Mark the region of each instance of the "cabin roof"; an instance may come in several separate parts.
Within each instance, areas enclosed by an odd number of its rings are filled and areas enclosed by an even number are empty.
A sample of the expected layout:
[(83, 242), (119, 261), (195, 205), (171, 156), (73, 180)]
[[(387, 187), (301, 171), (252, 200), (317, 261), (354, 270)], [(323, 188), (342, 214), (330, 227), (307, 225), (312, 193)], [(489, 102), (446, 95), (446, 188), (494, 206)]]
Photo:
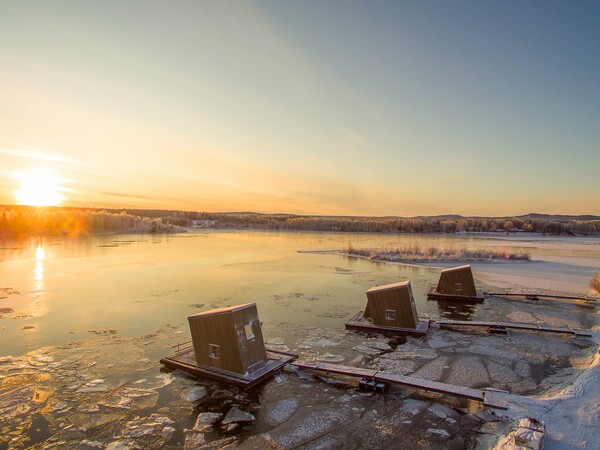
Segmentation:
[(396, 289), (402, 287), (408, 286), (410, 283), (410, 281), (403, 281), (405, 282), (400, 282), (396, 283), (373, 287), (368, 290), (367, 293), (373, 293)]
[(452, 267), (444, 269), (441, 271), (442, 273), (455, 271), (462, 270), (472, 267), (468, 264), (466, 265), (459, 266), (455, 267)]
[(241, 310), (251, 307), (255, 307), (257, 305), (254, 303), (246, 303), (248, 304), (237, 305), (229, 307), (218, 308), (207, 311), (202, 312), (189, 316), (188, 315), (188, 320), (194, 318), (224, 314), (230, 313)]

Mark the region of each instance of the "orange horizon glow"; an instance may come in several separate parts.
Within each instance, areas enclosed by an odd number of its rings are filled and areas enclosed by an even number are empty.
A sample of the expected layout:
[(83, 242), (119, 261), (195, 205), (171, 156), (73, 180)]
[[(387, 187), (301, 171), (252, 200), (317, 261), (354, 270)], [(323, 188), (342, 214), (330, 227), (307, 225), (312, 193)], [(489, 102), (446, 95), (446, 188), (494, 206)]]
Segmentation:
[[(600, 216), (600, 185), (598, 181), (600, 96), (596, 95), (600, 69), (596, 16), (600, 18), (600, 1), (593, 8), (564, 5), (552, 9), (533, 2), (475, 8), (465, 3), (436, 2), (436, 11), (421, 2), (381, 2), (376, 5), (338, 8), (333, 2), (320, 2), (318, 11), (302, 2), (177, 2), (139, 2), (142, 7), (116, 2), (70, 2), (68, 7), (37, 0), (30, 2), (0, 2), (0, 204), (94, 208), (125, 208), (208, 211), (248, 211), (305, 215), (397, 217), (448, 215), (499, 217), (531, 213)], [(47, 176), (14, 175), (37, 168)]]

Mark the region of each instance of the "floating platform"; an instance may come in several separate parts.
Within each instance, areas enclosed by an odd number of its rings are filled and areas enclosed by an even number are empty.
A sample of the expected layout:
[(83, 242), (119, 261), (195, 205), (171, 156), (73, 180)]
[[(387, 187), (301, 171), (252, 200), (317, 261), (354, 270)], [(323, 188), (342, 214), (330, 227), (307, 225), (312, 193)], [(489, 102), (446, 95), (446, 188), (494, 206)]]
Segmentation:
[(356, 315), (347, 322), (344, 326), (348, 329), (377, 333), (397, 335), (426, 336), (429, 326), (429, 319), (419, 319), (416, 328), (406, 328), (380, 325), (376, 325), (364, 317), (364, 311), (359, 311)]
[(263, 367), (249, 374), (240, 375), (236, 373), (198, 364), (196, 360), (193, 348), (188, 348), (162, 359), (161, 358), (160, 363), (172, 370), (179, 369), (199, 377), (207, 378), (236, 386), (245, 390), (252, 388), (264, 382), (270, 378), (287, 364), (296, 359), (297, 355), (290, 353), (277, 351), (272, 349), (266, 349), (267, 359)]
[(323, 363), (316, 363), (299, 360), (289, 364), (300, 369), (330, 373), (347, 376), (364, 378), (384, 383), (391, 383), (414, 389), (438, 393), (482, 402), (486, 406), (501, 409), (506, 409), (508, 404), (508, 392), (490, 389), (482, 390), (448, 384), (415, 377), (396, 374), (370, 369), (352, 367)]
[(432, 286), (427, 290), (427, 296), (428, 300), (441, 300), (457, 302), (472, 303), (482, 303), (485, 299), (484, 293), (480, 292), (476, 292), (476, 296), (466, 296), (455, 294), (445, 294), (436, 292), (436, 287)]
[(490, 331), (498, 333), (509, 329), (514, 329), (528, 331), (533, 331), (553, 333), (557, 333), (570, 334), (576, 337), (591, 337), (592, 335), (591, 331), (582, 329), (554, 327), (523, 323), (503, 322), (481, 321), (467, 321), (445, 320), (438, 320), (434, 323), (438, 324), (441, 328), (464, 327), (487, 327)]

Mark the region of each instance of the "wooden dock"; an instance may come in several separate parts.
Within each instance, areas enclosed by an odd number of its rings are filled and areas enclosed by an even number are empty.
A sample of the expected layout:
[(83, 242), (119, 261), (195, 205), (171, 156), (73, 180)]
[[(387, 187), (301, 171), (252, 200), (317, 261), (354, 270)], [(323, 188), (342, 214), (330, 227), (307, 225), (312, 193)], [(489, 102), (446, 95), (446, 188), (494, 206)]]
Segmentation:
[(198, 364), (195, 357), (193, 348), (187, 347), (177, 352), (173, 355), (161, 359), (160, 363), (172, 370), (179, 369), (199, 377), (207, 378), (236, 386), (245, 390), (252, 388), (264, 382), (289, 363), (297, 358), (295, 354), (268, 349), (266, 350), (268, 360), (261, 368), (249, 374), (240, 374), (211, 367)]
[(364, 311), (360, 311), (344, 325), (347, 329), (392, 335), (400, 335), (423, 336), (427, 334), (429, 326), (429, 319), (419, 319), (419, 321), (416, 328), (406, 328), (389, 326), (375, 325), (364, 317)]
[(471, 303), (482, 303), (485, 299), (484, 293), (478, 291), (476, 296), (466, 296), (454, 294), (444, 294), (436, 292), (436, 286), (431, 286), (427, 292), (427, 300), (443, 300), (456, 302)]
[(583, 296), (555, 295), (539, 293), (522, 293), (500, 292), (482, 292), (485, 296), (508, 297), (522, 297), (528, 300), (536, 301), (541, 299), (558, 300), (576, 300), (583, 301), (594, 304), (600, 304), (600, 298)]
[(395, 384), (414, 389), (419, 390), (438, 393), (481, 402), (486, 406), (501, 409), (506, 409), (508, 404), (507, 397), (507, 392), (494, 390), (490, 389), (486, 390), (481, 390), (448, 384), (415, 377), (389, 373), (383, 371), (323, 363), (316, 363), (299, 360), (289, 364), (300, 369), (324, 372), (353, 377), (365, 378), (380, 382)]
[(572, 334), (576, 337), (591, 337), (592, 335), (590, 330), (579, 329), (567, 327), (565, 328), (544, 326), (535, 324), (504, 322), (480, 321), (467, 321), (445, 320), (438, 320), (434, 323), (445, 329), (456, 327), (486, 327), (493, 331), (499, 331), (509, 329), (554, 333)]

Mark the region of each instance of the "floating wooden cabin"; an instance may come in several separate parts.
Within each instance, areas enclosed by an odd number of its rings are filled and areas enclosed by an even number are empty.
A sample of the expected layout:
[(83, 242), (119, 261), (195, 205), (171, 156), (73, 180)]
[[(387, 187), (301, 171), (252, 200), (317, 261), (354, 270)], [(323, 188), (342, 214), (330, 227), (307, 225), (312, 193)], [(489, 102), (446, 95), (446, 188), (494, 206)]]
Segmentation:
[(410, 281), (374, 287), (367, 291), (367, 304), (365, 310), (358, 313), (346, 323), (346, 328), (367, 331), (409, 335), (426, 335), (429, 325), (429, 319), (422, 319), (418, 318)]
[(449, 268), (441, 270), (440, 278), (436, 287), (430, 287), (427, 293), (427, 299), (471, 302), (483, 302), (484, 298), (483, 293), (476, 291), (474, 280), (470, 264), (457, 267)]
[(215, 309), (188, 317), (196, 363), (240, 374), (250, 373), (256, 370), (267, 361), (266, 352), (257, 309), (255, 304), (245, 304), (231, 307)]
[(267, 350), (264, 344), (261, 327), (256, 304), (250, 303), (224, 308), (219, 308), (193, 315), (188, 318), (192, 338), (191, 345), (171, 356), (160, 360), (163, 364), (171, 368), (179, 368), (194, 374), (230, 383), (245, 388), (251, 387), (267, 379), (291, 360), (295, 359), (295, 355)]

